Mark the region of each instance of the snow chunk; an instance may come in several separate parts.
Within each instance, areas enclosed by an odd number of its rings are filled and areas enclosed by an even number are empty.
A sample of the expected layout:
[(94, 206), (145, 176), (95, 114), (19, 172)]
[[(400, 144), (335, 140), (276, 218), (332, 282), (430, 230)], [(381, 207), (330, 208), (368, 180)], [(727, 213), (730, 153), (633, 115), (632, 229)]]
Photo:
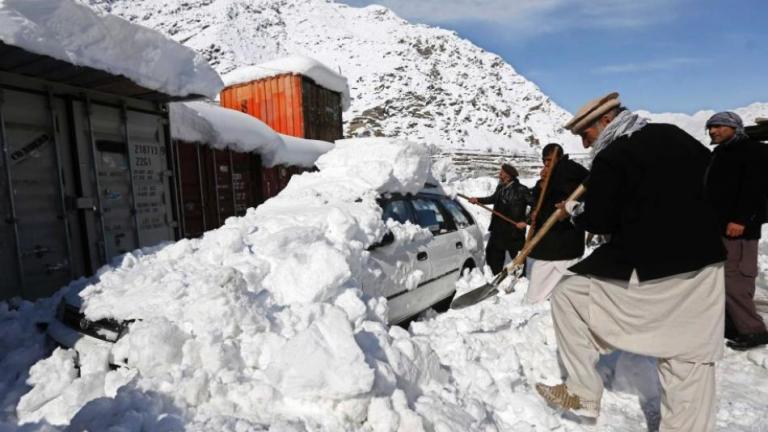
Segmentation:
[(279, 134), (283, 144), (272, 156), (269, 160), (264, 161), (265, 166), (288, 165), (307, 167), (312, 167), (320, 156), (328, 152), (333, 148), (333, 144), (325, 141), (301, 138), (282, 134)]
[(224, 83), (227, 87), (285, 74), (294, 74), (306, 76), (320, 86), (342, 94), (342, 106), (345, 111), (350, 105), (350, 93), (347, 78), (335, 72), (327, 66), (312, 58), (300, 55), (294, 55), (255, 65), (240, 68), (230, 72), (223, 76)]
[(336, 150), (319, 158), (316, 164), (320, 169), (331, 175), (353, 179), (358, 179), (379, 192), (417, 193), (424, 185), (430, 172), (430, 161), (426, 146), (401, 140), (385, 138), (357, 138), (336, 141)]
[(281, 391), (292, 396), (311, 399), (320, 396), (336, 399), (345, 399), (368, 392), (373, 386), (374, 374), (365, 362), (363, 353), (355, 341), (351, 327), (344, 312), (340, 309), (333, 307), (327, 307), (312, 325), (286, 343), (266, 372), (269, 377)]
[(170, 103), (171, 134), (174, 138), (188, 142), (205, 144), (217, 149), (230, 149), (240, 152), (256, 152), (262, 156), (262, 165), (269, 167), (280, 165), (290, 165), (311, 168), (319, 156), (333, 148), (333, 144), (328, 142), (294, 137), (278, 134), (262, 121), (252, 116), (235, 110), (204, 102)]
[(223, 85), (221, 79), (201, 55), (151, 29), (131, 23), (119, 17), (100, 13), (73, 0), (1, 0), (0, 5), (0, 38), (5, 44), (19, 47), (31, 52), (48, 56), (80, 66), (85, 66), (123, 76), (144, 87), (173, 96), (182, 97), (193, 95), (202, 95), (212, 98), (217, 96)]

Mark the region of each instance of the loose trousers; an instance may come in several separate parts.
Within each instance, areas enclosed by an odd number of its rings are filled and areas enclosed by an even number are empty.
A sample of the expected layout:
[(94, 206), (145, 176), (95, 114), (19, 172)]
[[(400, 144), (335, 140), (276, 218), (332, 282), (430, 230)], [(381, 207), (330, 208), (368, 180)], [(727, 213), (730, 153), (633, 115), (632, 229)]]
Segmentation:
[(727, 257), (725, 269), (726, 311), (728, 317), (736, 332), (741, 335), (746, 334), (766, 332), (766, 327), (762, 318), (757, 312), (754, 301), (755, 287), (755, 282), (758, 270), (757, 260), (758, 250), (758, 240), (730, 239), (725, 237), (723, 241), (727, 251)]
[(554, 260), (554, 261), (535, 259), (528, 259), (528, 276), (529, 282), (528, 289), (526, 293), (526, 302), (532, 304), (543, 302), (550, 298), (556, 286), (564, 276), (574, 274), (567, 269), (578, 261), (578, 259), (566, 260)]
[(552, 300), (552, 313), (560, 356), (567, 377), (566, 383), (569, 390), (584, 400), (600, 402), (604, 383), (595, 368), (601, 354), (617, 349), (658, 358), (657, 367), (661, 384), (661, 431), (714, 431), (716, 407), (715, 390), (715, 361), (722, 357), (723, 347), (724, 297), (724, 272), (721, 264), (687, 274), (639, 284), (636, 278), (629, 282), (604, 280), (577, 275), (565, 277), (556, 288)]
[(506, 254), (509, 253), (511, 259), (514, 259), (522, 248), (524, 244), (524, 239), (514, 240), (510, 240), (500, 239), (492, 233), (486, 247), (486, 262), (491, 269), (494, 275), (500, 273), (504, 266), (506, 258)]

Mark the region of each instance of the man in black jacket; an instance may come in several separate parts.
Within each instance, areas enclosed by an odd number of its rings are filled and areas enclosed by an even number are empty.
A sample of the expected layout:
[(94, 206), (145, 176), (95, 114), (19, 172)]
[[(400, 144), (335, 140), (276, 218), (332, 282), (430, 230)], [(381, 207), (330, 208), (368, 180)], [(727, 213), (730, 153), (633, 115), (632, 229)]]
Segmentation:
[[(577, 227), (568, 220), (562, 220), (555, 224), (530, 253), (531, 262), (528, 270), (529, 284), (525, 300), (530, 303), (538, 303), (549, 299), (555, 286), (563, 276), (568, 273), (567, 269), (583, 256), (584, 251), (585, 235), (583, 228)], [(538, 213), (531, 214), (533, 234), (543, 225), (556, 209), (556, 204), (566, 200), (587, 177), (589, 173), (583, 166), (569, 159), (559, 144), (551, 143), (543, 147), (542, 155), (544, 166), (542, 179), (537, 182), (533, 192), (533, 203), (538, 204), (545, 182), (546, 186)], [(550, 177), (547, 182), (545, 176)]]
[(553, 321), (561, 360), (567, 377), (566, 383), (554, 386), (537, 384), (537, 391), (551, 404), (592, 418), (598, 415), (604, 383), (595, 368), (600, 354), (617, 349), (657, 358), (661, 389), (661, 431), (714, 431), (716, 407), (714, 362), (722, 357), (724, 317), (724, 251), (712, 210), (704, 196), (702, 180), (709, 161), (709, 151), (695, 139), (674, 125), (650, 124), (621, 106), (616, 92), (586, 104), (566, 126), (592, 149), (593, 162), (582, 203), (568, 202), (565, 206), (575, 223), (591, 233), (609, 236), (609, 241), (570, 269), (577, 275), (565, 277), (556, 287), (552, 300)]
[(506, 252), (513, 259), (523, 246), (525, 241), (525, 235), (527, 207), (531, 199), (529, 189), (518, 181), (518, 171), (511, 164), (502, 164), (499, 174), (499, 182), (493, 194), (487, 197), (470, 197), (469, 202), (475, 204), (493, 204), (496, 211), (517, 223), (513, 224), (494, 214), (489, 225), (490, 236), (486, 248), (486, 261), (494, 274), (498, 274), (503, 269)]
[(754, 301), (755, 285), (757, 270), (758, 242), (761, 236), (761, 226), (766, 217), (766, 195), (762, 171), (763, 167), (762, 145), (751, 140), (745, 133), (741, 118), (733, 112), (722, 112), (714, 115), (707, 121), (706, 126), (715, 148), (706, 177), (706, 188), (717, 215), (720, 230), (727, 252), (725, 271), (726, 307), (726, 337), (733, 339), (726, 344), (733, 349), (742, 350), (768, 344), (768, 332), (761, 316), (757, 313)]

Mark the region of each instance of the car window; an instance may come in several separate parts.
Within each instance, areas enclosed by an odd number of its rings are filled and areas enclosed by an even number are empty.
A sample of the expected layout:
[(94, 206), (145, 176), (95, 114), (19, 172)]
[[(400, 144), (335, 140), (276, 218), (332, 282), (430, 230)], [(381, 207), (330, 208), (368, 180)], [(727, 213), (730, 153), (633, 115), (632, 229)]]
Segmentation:
[(450, 229), (448, 222), (442, 213), (436, 201), (424, 198), (413, 198), (412, 202), (415, 212), (416, 220), (419, 225), (430, 230), (435, 234), (448, 232)]
[(466, 210), (457, 202), (446, 197), (447, 198), (441, 198), (440, 202), (443, 206), (451, 215), (453, 219), (457, 229), (461, 229), (470, 226), (473, 222), (471, 218), (466, 214)]
[(404, 223), (408, 221), (414, 222), (414, 220), (411, 209), (406, 201), (401, 199), (386, 202), (383, 206), (382, 218), (385, 222), (390, 219), (400, 223)]

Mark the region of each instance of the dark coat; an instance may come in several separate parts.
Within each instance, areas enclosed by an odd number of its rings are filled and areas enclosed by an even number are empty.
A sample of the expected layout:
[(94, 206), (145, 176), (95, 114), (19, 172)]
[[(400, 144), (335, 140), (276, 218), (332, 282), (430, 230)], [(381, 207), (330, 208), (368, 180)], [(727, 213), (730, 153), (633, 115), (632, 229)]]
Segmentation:
[(576, 223), (591, 233), (610, 235), (610, 240), (570, 269), (576, 273), (628, 281), (634, 269), (640, 281), (644, 281), (694, 271), (725, 260), (725, 252), (715, 217), (703, 191), (703, 180), (711, 153), (698, 141), (677, 127), (666, 124), (649, 124), (630, 136), (620, 137), (598, 154), (594, 160), (584, 199), (584, 213), (575, 218)]
[[(577, 187), (582, 184), (590, 172), (581, 165), (569, 159), (565, 154), (557, 163), (551, 175), (541, 208), (536, 218), (535, 223), (536, 230), (542, 227), (556, 209), (555, 204), (566, 200)], [(555, 224), (536, 246), (529, 255), (531, 258), (545, 260), (564, 260), (580, 258), (584, 252), (585, 233), (583, 229), (574, 225), (568, 219)], [(539, 181), (533, 191), (533, 203), (537, 203), (540, 195), (543, 181)]]
[[(526, 221), (527, 208), (531, 199), (530, 190), (516, 178), (506, 185), (499, 184), (493, 194), (487, 197), (478, 198), (478, 202), (485, 204), (493, 204), (494, 210), (517, 222)], [(525, 238), (525, 230), (519, 229), (510, 223), (502, 219), (495, 215), (493, 215), (489, 226), (489, 230), (494, 240), (517, 241)]]
[(766, 217), (766, 213), (765, 158), (763, 145), (753, 141), (746, 137), (733, 139), (729, 142), (715, 146), (706, 177), (706, 186), (707, 194), (715, 210), (721, 235), (725, 236), (726, 227), (729, 222), (734, 222), (745, 226), (745, 233), (739, 238), (746, 239), (759, 239), (761, 235), (761, 226)]

